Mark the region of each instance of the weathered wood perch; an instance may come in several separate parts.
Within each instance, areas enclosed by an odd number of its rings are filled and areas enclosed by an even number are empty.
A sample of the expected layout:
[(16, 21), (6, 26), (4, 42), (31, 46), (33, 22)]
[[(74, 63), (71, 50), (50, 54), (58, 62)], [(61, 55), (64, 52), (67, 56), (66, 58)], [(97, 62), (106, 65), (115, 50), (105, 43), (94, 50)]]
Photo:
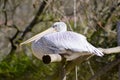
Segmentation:
[(109, 54), (116, 53), (120, 53), (120, 46), (116, 47), (110, 48), (103, 49), (105, 48), (98, 48), (99, 50), (105, 54)]
[(57, 54), (51, 54), (47, 55), (44, 55), (42, 59), (45, 64), (47, 64), (53, 62), (60, 62), (62, 59), (61, 55)]
[[(52, 62), (58, 62), (62, 61), (63, 58), (62, 57), (60, 54), (47, 54), (43, 56), (42, 61), (46, 64), (48, 64)], [(105, 54), (119, 53), (120, 53), (120, 46), (116, 47), (110, 48), (105, 49), (103, 48), (98, 48), (99, 50)], [(85, 53), (85, 55), (92, 55), (89, 53)], [(78, 56), (82, 56), (84, 55), (80, 55)]]

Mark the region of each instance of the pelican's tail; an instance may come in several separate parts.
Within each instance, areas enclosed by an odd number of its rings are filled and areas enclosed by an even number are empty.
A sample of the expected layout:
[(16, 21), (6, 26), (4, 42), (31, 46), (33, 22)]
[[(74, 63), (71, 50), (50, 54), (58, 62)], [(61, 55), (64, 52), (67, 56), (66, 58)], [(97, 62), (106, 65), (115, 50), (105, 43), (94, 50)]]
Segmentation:
[(89, 43), (88, 43), (90, 50), (90, 52), (98, 56), (103, 56), (104, 54), (99, 50), (93, 46)]

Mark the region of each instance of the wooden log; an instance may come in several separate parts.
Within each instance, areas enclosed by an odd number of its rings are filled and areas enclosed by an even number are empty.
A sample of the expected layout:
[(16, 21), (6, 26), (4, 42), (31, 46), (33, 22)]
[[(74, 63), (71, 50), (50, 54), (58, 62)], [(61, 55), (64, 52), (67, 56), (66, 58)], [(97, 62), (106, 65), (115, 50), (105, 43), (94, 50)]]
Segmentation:
[(62, 56), (58, 54), (47, 54), (42, 57), (42, 61), (46, 64), (48, 64), (52, 62), (58, 62), (62, 61)]
[[(48, 64), (52, 62), (61, 62), (63, 58), (60, 54), (46, 54), (42, 57), (42, 61), (46, 64)], [(119, 53), (120, 53), (120, 46), (116, 47), (110, 48), (105, 49), (103, 48), (98, 48), (99, 50), (105, 54)], [(78, 55), (80, 56), (78, 57), (88, 55), (93, 55), (90, 53), (85, 53), (84, 55), (82, 54)]]

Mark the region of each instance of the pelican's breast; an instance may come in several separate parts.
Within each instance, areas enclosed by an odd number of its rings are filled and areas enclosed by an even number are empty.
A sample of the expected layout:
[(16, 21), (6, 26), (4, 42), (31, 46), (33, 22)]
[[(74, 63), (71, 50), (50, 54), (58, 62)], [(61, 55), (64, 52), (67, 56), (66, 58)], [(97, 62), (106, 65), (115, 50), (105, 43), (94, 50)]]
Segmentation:
[(37, 57), (37, 58), (42, 60), (43, 55), (48, 54), (52, 54), (53, 52), (47, 47), (42, 38), (36, 41), (33, 41), (32, 43), (32, 47), (33, 55)]

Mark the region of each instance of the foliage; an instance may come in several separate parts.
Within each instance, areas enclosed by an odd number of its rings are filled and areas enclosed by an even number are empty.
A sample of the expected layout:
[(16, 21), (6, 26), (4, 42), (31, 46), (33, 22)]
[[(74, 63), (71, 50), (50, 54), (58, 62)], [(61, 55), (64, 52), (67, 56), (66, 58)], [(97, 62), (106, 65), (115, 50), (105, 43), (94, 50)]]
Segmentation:
[(9, 56), (1, 62), (0, 63), (0, 79), (3, 80), (22, 80), (20, 79), (24, 80), (28, 79), (31, 80), (35, 79), (36, 80), (43, 79), (41, 80), (46, 80), (46, 76), (49, 75), (50, 75), (54, 72), (52, 72), (55, 66), (54, 64), (48, 65), (43, 64), (42, 62), (36, 59), (29, 60), (31, 59), (25, 55), (21, 54), (23, 55), (19, 55), (15, 54)]

